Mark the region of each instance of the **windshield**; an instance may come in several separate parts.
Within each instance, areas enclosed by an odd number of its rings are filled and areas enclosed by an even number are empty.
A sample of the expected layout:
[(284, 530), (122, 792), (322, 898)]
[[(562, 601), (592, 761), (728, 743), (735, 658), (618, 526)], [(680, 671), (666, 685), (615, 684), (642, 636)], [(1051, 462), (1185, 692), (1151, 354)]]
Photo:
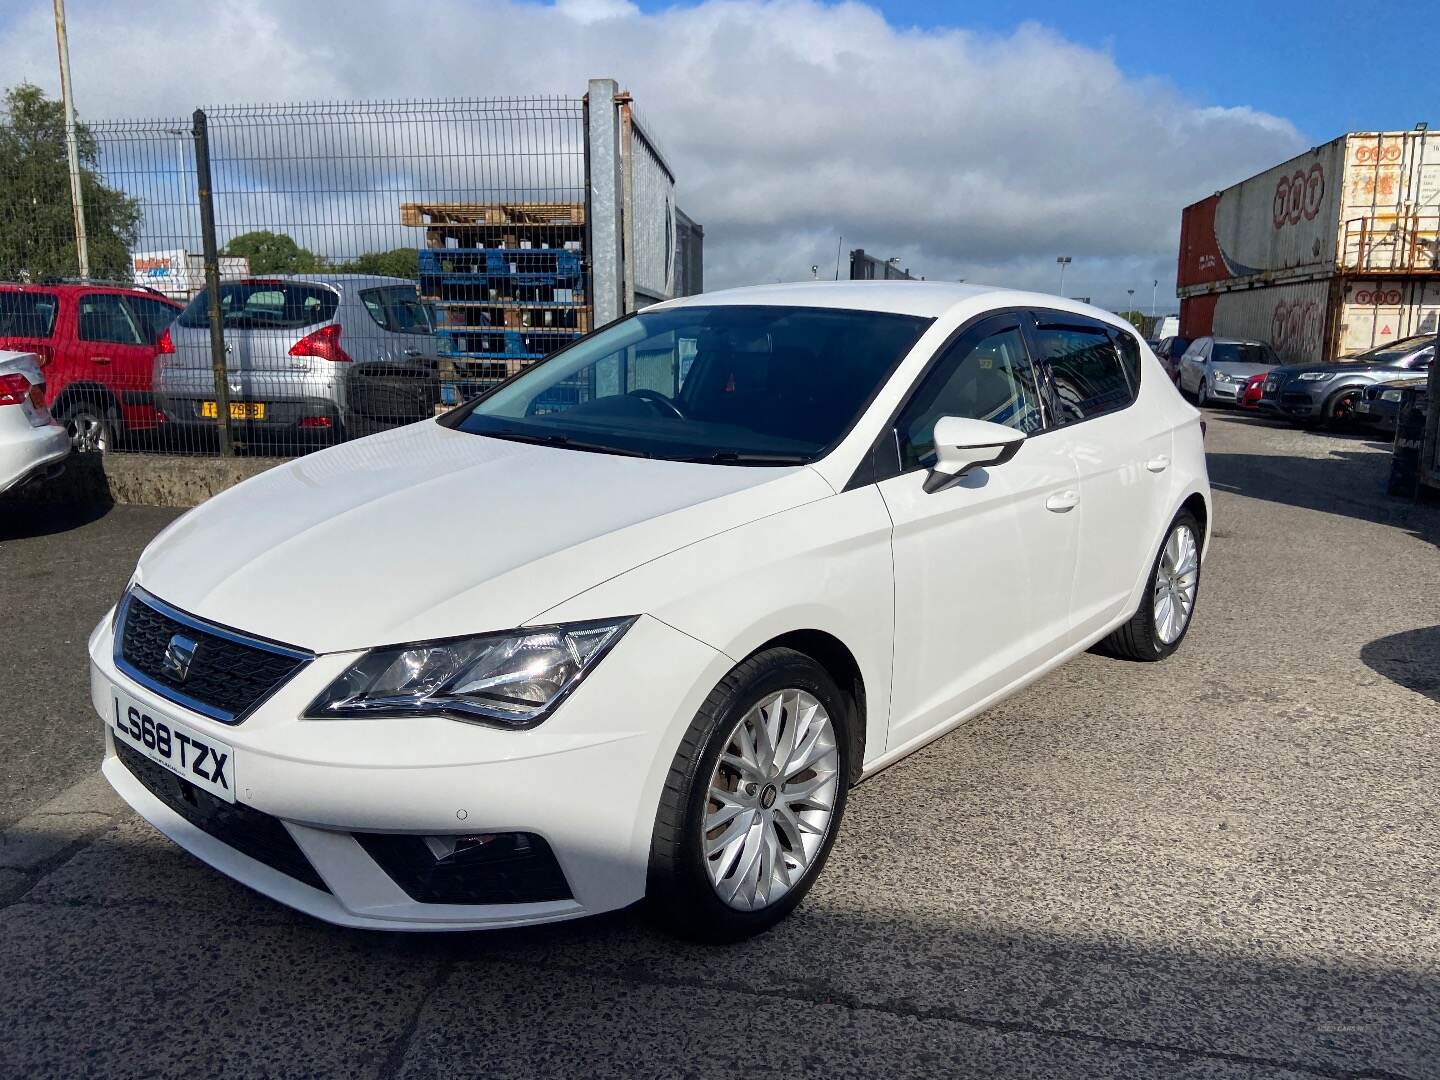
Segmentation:
[(1234, 363), (1273, 366), (1278, 365), (1278, 360), (1268, 346), (1256, 343), (1226, 343), (1216, 342), (1210, 358), (1215, 363)]
[[(334, 316), (339, 299), (334, 290), (320, 285), (274, 280), (253, 280), (222, 284), (219, 293), (222, 322), (226, 328), (268, 329), (297, 329), (330, 321)], [(191, 301), (178, 320), (181, 326), (195, 328), (209, 326), (208, 290), (202, 290)]]
[(1373, 348), (1350, 357), (1347, 362), (1377, 364), (1388, 364), (1400, 362), (1417, 350), (1435, 340), (1431, 334), (1405, 338)]
[(820, 308), (728, 306), (685, 306), (639, 314), (591, 335), (491, 393), (451, 424), (472, 433), (595, 451), (741, 465), (804, 464), (823, 455), (846, 434), (866, 404), (933, 320), (911, 316)]

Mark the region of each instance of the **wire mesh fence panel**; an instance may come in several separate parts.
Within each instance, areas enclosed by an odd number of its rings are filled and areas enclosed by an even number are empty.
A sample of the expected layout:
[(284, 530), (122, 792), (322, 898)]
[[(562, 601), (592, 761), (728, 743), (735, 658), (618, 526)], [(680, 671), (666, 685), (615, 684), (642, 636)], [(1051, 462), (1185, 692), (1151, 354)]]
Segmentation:
[[(0, 139), (0, 348), (24, 348), (46, 356), (47, 397), (84, 447), (176, 453), (217, 453), (223, 424), (237, 453), (294, 454), (420, 419), (492, 385), (589, 329), (584, 103), (580, 98), (478, 99), (212, 108), (190, 120), (110, 121), (77, 128), (88, 266), (83, 269), (71, 205), (63, 113), (35, 92), (34, 101), (10, 99)], [(199, 188), (208, 166), (218, 258), (221, 365), (212, 352), (210, 298), (205, 283)]]

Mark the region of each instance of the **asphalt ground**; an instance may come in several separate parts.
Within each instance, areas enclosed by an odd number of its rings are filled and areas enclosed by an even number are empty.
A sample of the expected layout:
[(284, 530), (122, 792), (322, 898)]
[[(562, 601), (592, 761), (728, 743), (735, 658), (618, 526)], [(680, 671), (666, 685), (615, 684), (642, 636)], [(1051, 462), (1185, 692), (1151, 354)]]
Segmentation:
[(118, 804), (95, 774), (100, 725), (89, 709), (82, 643), (123, 585), (136, 552), (174, 513), (121, 507), (91, 522), (20, 525), (0, 503), (0, 777), (0, 1068), (3, 1076), (570, 1076), (1440, 1077), (1440, 797), (1440, 510), (1386, 498), (1384, 448), (1361, 437), (1301, 433), (1232, 413), (1212, 413), (1208, 435), (1216, 524), (1196, 621), (1182, 651), (1162, 665), (1136, 665), (1088, 654), (855, 790), (831, 862), (806, 903), (774, 932), (736, 947), (707, 948), (671, 941), (630, 912), (538, 930), (423, 937), (347, 931), (320, 924), (253, 894), (189, 858)]

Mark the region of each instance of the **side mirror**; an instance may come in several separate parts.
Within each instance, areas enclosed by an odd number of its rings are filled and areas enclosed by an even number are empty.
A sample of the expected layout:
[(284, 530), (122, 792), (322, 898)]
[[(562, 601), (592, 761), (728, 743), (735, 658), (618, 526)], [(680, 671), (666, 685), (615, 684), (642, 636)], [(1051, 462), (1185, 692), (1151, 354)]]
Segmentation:
[(947, 416), (937, 420), (934, 430), (935, 458), (925, 484), (926, 492), (937, 491), (974, 469), (1005, 464), (1017, 454), (1026, 437), (1022, 431), (987, 421)]

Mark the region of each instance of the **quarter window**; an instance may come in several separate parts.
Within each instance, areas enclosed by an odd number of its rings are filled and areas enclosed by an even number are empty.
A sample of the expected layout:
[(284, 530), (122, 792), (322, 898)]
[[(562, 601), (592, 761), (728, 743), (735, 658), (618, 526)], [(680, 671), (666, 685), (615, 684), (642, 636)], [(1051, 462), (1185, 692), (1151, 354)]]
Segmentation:
[(0, 290), (0, 337), (48, 338), (53, 334), (58, 308), (58, 297), (52, 293), (11, 290)]
[(1039, 357), (1048, 367), (1054, 399), (1057, 423), (1074, 423), (1125, 408), (1134, 400), (1119, 354), (1108, 335), (1104, 330), (1074, 327), (1040, 327), (1036, 333)]
[(986, 420), (1033, 434), (1043, 429), (1043, 419), (1034, 374), (1019, 327), (1013, 326), (984, 335), (979, 340), (967, 333), (951, 346), (931, 371), (901, 415), (897, 425), (903, 471), (923, 465), (934, 450), (934, 426), (944, 416)]

